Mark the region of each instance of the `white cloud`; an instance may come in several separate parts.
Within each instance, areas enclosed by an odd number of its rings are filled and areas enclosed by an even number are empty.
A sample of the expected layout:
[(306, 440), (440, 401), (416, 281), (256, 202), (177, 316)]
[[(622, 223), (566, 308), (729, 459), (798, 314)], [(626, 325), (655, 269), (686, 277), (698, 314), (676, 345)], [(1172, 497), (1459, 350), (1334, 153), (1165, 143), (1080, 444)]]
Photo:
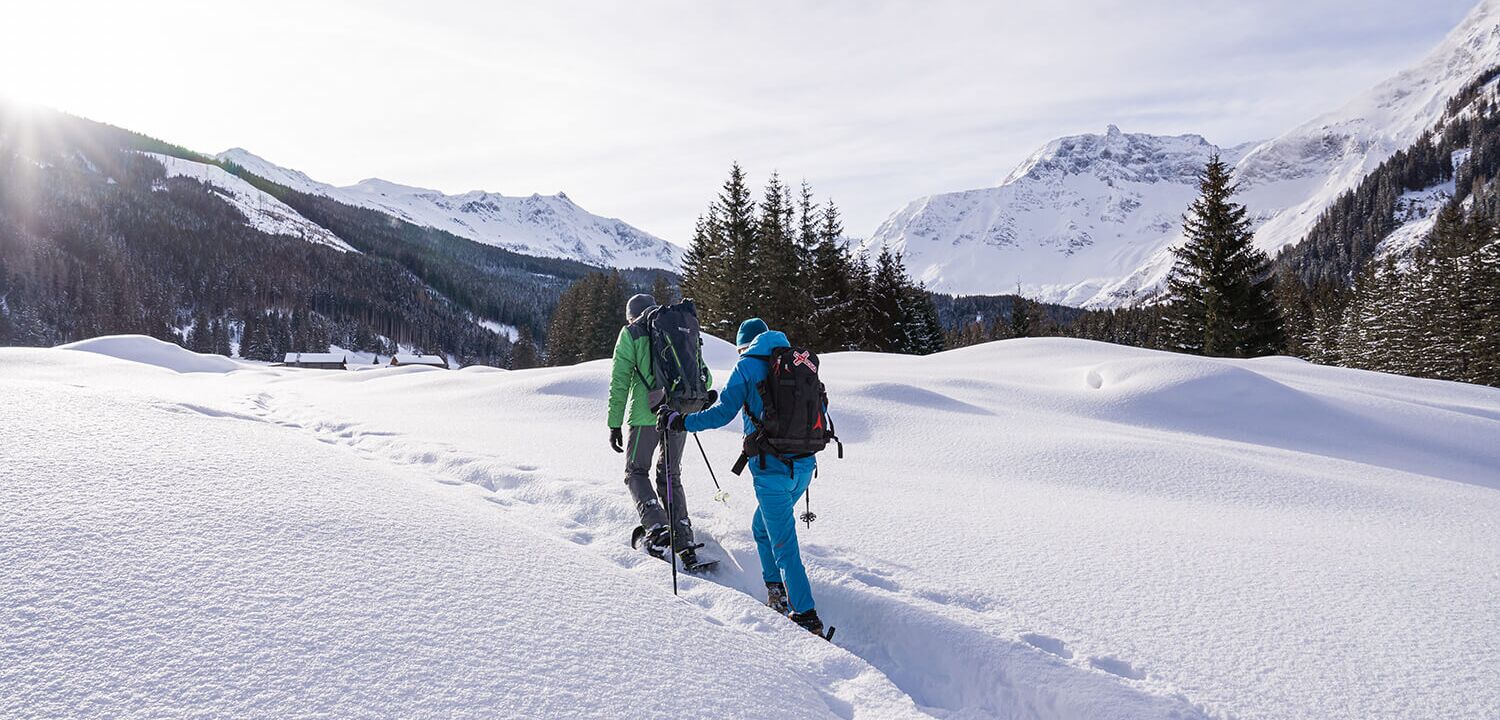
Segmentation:
[(1417, 58), (1466, 12), (1472, 0), (1261, 0), (1251, 3), (1166, 0), (1008, 3), (938, 2), (461, 2), (275, 2), (247, 3), (36, 3), (8, 9), (0, 37), (1, 91), (213, 152), (236, 144), (334, 183), (374, 176), (452, 191), (480, 188), (515, 194), (564, 190), (583, 205), (682, 243), (732, 160), (742, 161), (758, 181), (774, 168), (841, 202), (852, 234), (868, 234), (885, 215), (916, 195), (994, 184), (1034, 147), (1059, 134), (1101, 130), (1111, 121), (1130, 131), (1203, 134), (1216, 142), (1233, 143), (1268, 136), (1329, 108)]

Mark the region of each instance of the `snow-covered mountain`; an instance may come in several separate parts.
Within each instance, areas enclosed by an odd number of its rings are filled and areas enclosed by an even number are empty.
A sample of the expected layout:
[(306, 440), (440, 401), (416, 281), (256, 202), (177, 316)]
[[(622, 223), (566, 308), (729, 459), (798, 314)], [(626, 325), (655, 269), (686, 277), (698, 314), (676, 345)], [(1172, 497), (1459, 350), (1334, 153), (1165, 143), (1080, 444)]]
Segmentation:
[(529, 255), (572, 259), (605, 267), (648, 267), (676, 270), (681, 253), (679, 247), (619, 220), (595, 215), (578, 206), (564, 194), (514, 197), (480, 191), (451, 195), (430, 189), (402, 185), (373, 177), (343, 188), (319, 182), (296, 170), (283, 167), (236, 147), (215, 156), (221, 161), (231, 162), (263, 178), (301, 192), (328, 197), (350, 205), (377, 210), (418, 225), (440, 229), (468, 239)]
[(156, 153), (144, 153), (162, 164), (168, 177), (188, 177), (208, 185), (244, 215), (248, 224), (256, 229), (269, 234), (299, 237), (312, 243), (327, 245), (341, 251), (353, 251), (352, 247), (332, 232), (310, 220), (274, 197), (218, 166)]
[(1118, 306), (1156, 294), (1172, 264), (1169, 248), (1182, 239), (1180, 218), (1194, 194), (1192, 167), (1216, 149), (1235, 163), (1244, 201), (1257, 223), (1256, 245), (1270, 252), (1302, 240), (1324, 210), (1392, 154), (1407, 147), (1442, 118), (1447, 100), (1486, 70), (1500, 63), (1500, 0), (1483, 0), (1453, 32), (1418, 64), (1373, 88), (1338, 110), (1320, 116), (1272, 140), (1235, 148), (1216, 148), (1196, 136), (1169, 138), (1111, 132), (1060, 139), (1046, 145), (995, 187), (917, 199), (883, 223), (867, 242), (902, 250), (913, 273), (938, 291), (968, 293), (1026, 292), (1048, 301), (1095, 307)]
[[(579, 448), (597, 429), (610, 362), (531, 370), (388, 368), (319, 372), (241, 363), (141, 337), (88, 340), (58, 349), (0, 348), (0, 509), (0, 717), (615, 717), (1260, 719), (1493, 718), (1500, 701), (1494, 658), (1500, 647), (1500, 546), (1493, 531), (1500, 512), (1500, 390), (1320, 366), (1285, 358), (1224, 361), (1066, 339), (1009, 340), (923, 357), (837, 352), (823, 358), (847, 458), (825, 458), (810, 502), (820, 519), (798, 531), (821, 615), (839, 629), (830, 645), (765, 608), (749, 481), (719, 473), (730, 498), (720, 504), (699, 457), (682, 466), (695, 528), (721, 570), (671, 589), (670, 568), (626, 544), (635, 519), (614, 452)], [(723, 468), (741, 451), (738, 428), (701, 434), (708, 457)], [(727, 342), (705, 338), (706, 360), (725, 375), (736, 356)]]
[(1196, 194), (1196, 173), (1214, 153), (1234, 154), (1242, 149), (1222, 149), (1195, 135), (1168, 137), (1124, 133), (1112, 125), (1106, 133), (1071, 136), (1052, 141), (1031, 156), (997, 187), (931, 196), (916, 200), (884, 222), (868, 242), (875, 246), (886, 243), (903, 252), (914, 275), (935, 290), (958, 293), (1013, 292), (1019, 284), (1024, 292), (1047, 301), (1076, 305), (1088, 304), (1106, 287), (1117, 281), (1120, 268), (1134, 268), (1148, 261), (1179, 228), (1181, 212)]

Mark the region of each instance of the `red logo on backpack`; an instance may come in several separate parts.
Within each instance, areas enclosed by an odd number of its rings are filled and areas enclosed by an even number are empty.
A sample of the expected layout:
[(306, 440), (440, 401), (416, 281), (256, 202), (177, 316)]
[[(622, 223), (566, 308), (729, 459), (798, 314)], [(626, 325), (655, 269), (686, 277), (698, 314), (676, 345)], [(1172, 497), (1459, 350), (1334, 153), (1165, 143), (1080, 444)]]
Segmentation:
[(818, 370), (817, 366), (810, 360), (810, 351), (793, 352), (793, 366), (800, 365), (804, 365), (809, 368), (815, 374)]

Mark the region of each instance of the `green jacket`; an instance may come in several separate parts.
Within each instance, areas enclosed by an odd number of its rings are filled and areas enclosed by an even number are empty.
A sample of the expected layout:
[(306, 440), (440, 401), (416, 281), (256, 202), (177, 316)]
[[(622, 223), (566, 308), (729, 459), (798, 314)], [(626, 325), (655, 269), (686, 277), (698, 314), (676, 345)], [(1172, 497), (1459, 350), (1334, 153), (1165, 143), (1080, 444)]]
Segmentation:
[[(625, 416), (627, 401), (630, 409), (628, 423), (632, 426), (648, 426), (657, 424), (657, 417), (651, 410), (648, 396), (650, 388), (655, 382), (651, 364), (649, 334), (645, 327), (632, 323), (622, 328), (614, 349), (608, 408), (608, 427), (617, 428), (627, 423)], [(712, 387), (712, 374), (702, 360), (700, 353), (699, 362), (705, 375), (706, 387)]]

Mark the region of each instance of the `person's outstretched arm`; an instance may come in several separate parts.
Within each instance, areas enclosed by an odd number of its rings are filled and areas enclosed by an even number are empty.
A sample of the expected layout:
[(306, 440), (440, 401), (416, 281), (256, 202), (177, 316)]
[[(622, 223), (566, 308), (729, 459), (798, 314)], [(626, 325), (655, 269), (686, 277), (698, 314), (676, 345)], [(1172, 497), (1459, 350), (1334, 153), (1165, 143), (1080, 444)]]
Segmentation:
[(714, 405), (702, 411), (685, 416), (683, 420), (685, 429), (691, 432), (695, 432), (724, 426), (733, 420), (740, 411), (747, 398), (749, 382), (741, 373), (738, 364), (725, 384)]

